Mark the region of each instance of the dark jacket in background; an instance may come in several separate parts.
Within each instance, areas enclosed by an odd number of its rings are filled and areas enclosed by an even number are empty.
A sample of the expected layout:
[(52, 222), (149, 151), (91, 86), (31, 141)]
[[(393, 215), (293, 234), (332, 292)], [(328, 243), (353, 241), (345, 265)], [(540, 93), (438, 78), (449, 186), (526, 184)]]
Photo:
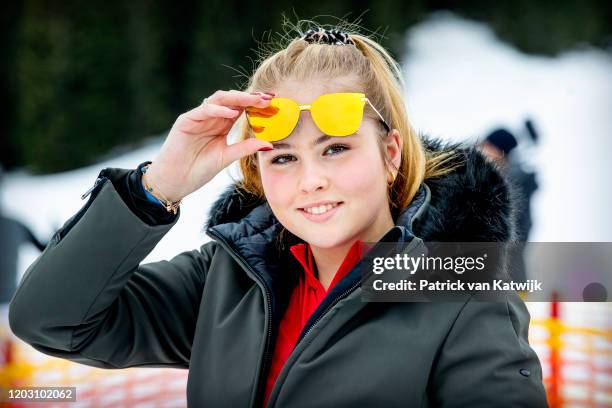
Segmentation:
[[(140, 366), (189, 368), (187, 396), (190, 407), (253, 407), (261, 405), (267, 369), (272, 354), (276, 331), (301, 266), (286, 250), (279, 250), (279, 235), (282, 228), (267, 205), (231, 185), (212, 207), (206, 229), (213, 241), (164, 261), (140, 264), (179, 218), (180, 214), (157, 223), (154, 214), (137, 207), (145, 195), (137, 184), (138, 174), (127, 169), (103, 169), (87, 204), (56, 233), (46, 250), (29, 268), (10, 306), (10, 323), (14, 333), (44, 353), (98, 367), (117, 368)], [(460, 303), (370, 303), (361, 301), (360, 275), (356, 267), (330, 291), (307, 323), (294, 350), (277, 379), (268, 406), (291, 407), (546, 407), (540, 363), (527, 341), (529, 314), (522, 300), (513, 293), (505, 302), (483, 303), (469, 298)], [(498, 173), (474, 150), (463, 151), (464, 164), (452, 174), (423, 184), (411, 204), (405, 208), (383, 240), (408, 242), (418, 237), (426, 241), (503, 241), (511, 238), (511, 208), (506, 185)], [(430, 142), (429, 149), (440, 149), (439, 144)]]
[(523, 242), (528, 240), (532, 225), (531, 205), (530, 205), (533, 194), (537, 191), (538, 187), (535, 173), (526, 171), (522, 167), (516, 160), (510, 160), (508, 166), (505, 170), (505, 174), (512, 185), (516, 194), (515, 201), (516, 227), (516, 236), (518, 240)]

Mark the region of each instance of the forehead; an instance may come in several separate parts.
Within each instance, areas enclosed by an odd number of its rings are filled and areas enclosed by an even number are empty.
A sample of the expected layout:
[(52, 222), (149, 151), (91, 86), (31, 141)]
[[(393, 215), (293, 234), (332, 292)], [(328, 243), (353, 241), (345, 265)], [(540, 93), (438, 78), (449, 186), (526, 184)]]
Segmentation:
[(316, 79), (305, 81), (288, 80), (281, 83), (274, 91), (276, 97), (280, 97), (289, 98), (295, 101), (299, 104), (308, 104), (315, 100), (320, 95), (329, 93), (352, 92), (362, 92), (355, 84), (355, 81), (351, 81), (349, 78), (343, 79), (338, 78), (336, 79)]

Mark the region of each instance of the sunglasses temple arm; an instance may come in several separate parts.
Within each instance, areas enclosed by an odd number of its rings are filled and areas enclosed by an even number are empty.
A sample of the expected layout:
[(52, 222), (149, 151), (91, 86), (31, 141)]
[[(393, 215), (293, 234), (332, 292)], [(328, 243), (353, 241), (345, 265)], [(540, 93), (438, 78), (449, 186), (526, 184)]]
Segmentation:
[(365, 99), (372, 109), (374, 110), (381, 120), (385, 128), (388, 132), (390, 131), (390, 127), (384, 118), (381, 114), (373, 105), (368, 98), (365, 98)]

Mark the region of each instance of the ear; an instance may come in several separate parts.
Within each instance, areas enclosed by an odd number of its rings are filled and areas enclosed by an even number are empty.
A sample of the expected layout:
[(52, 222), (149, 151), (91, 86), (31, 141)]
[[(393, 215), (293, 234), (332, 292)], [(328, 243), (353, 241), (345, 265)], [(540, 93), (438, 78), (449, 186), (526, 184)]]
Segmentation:
[(389, 171), (396, 175), (401, 163), (401, 157), (402, 153), (403, 141), (399, 132), (397, 129), (391, 129), (383, 139), (383, 147), (385, 152), (388, 159), (394, 166), (390, 166)]

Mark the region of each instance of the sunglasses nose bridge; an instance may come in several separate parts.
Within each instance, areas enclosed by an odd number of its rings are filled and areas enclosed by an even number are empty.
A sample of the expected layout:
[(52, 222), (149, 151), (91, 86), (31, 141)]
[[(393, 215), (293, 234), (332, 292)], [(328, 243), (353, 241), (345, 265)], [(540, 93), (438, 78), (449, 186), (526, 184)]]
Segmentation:
[[(312, 109), (311, 111), (312, 104), (308, 104), (300, 105), (298, 103), (299, 113), (296, 119), (296, 125), (297, 127), (297, 123), (300, 119), (300, 118), (302, 111), (309, 111), (312, 119), (313, 119), (314, 122), (314, 118), (312, 118)], [(316, 120), (315, 123), (316, 125)]]
[(303, 105), (299, 105), (300, 115), (302, 111), (309, 111), (311, 116), (312, 121), (314, 122), (317, 127), (321, 132), (326, 133), (327, 129), (324, 123), (321, 123), (321, 122), (320, 118), (313, 114), (312, 108), (313, 104), (307, 104)]

